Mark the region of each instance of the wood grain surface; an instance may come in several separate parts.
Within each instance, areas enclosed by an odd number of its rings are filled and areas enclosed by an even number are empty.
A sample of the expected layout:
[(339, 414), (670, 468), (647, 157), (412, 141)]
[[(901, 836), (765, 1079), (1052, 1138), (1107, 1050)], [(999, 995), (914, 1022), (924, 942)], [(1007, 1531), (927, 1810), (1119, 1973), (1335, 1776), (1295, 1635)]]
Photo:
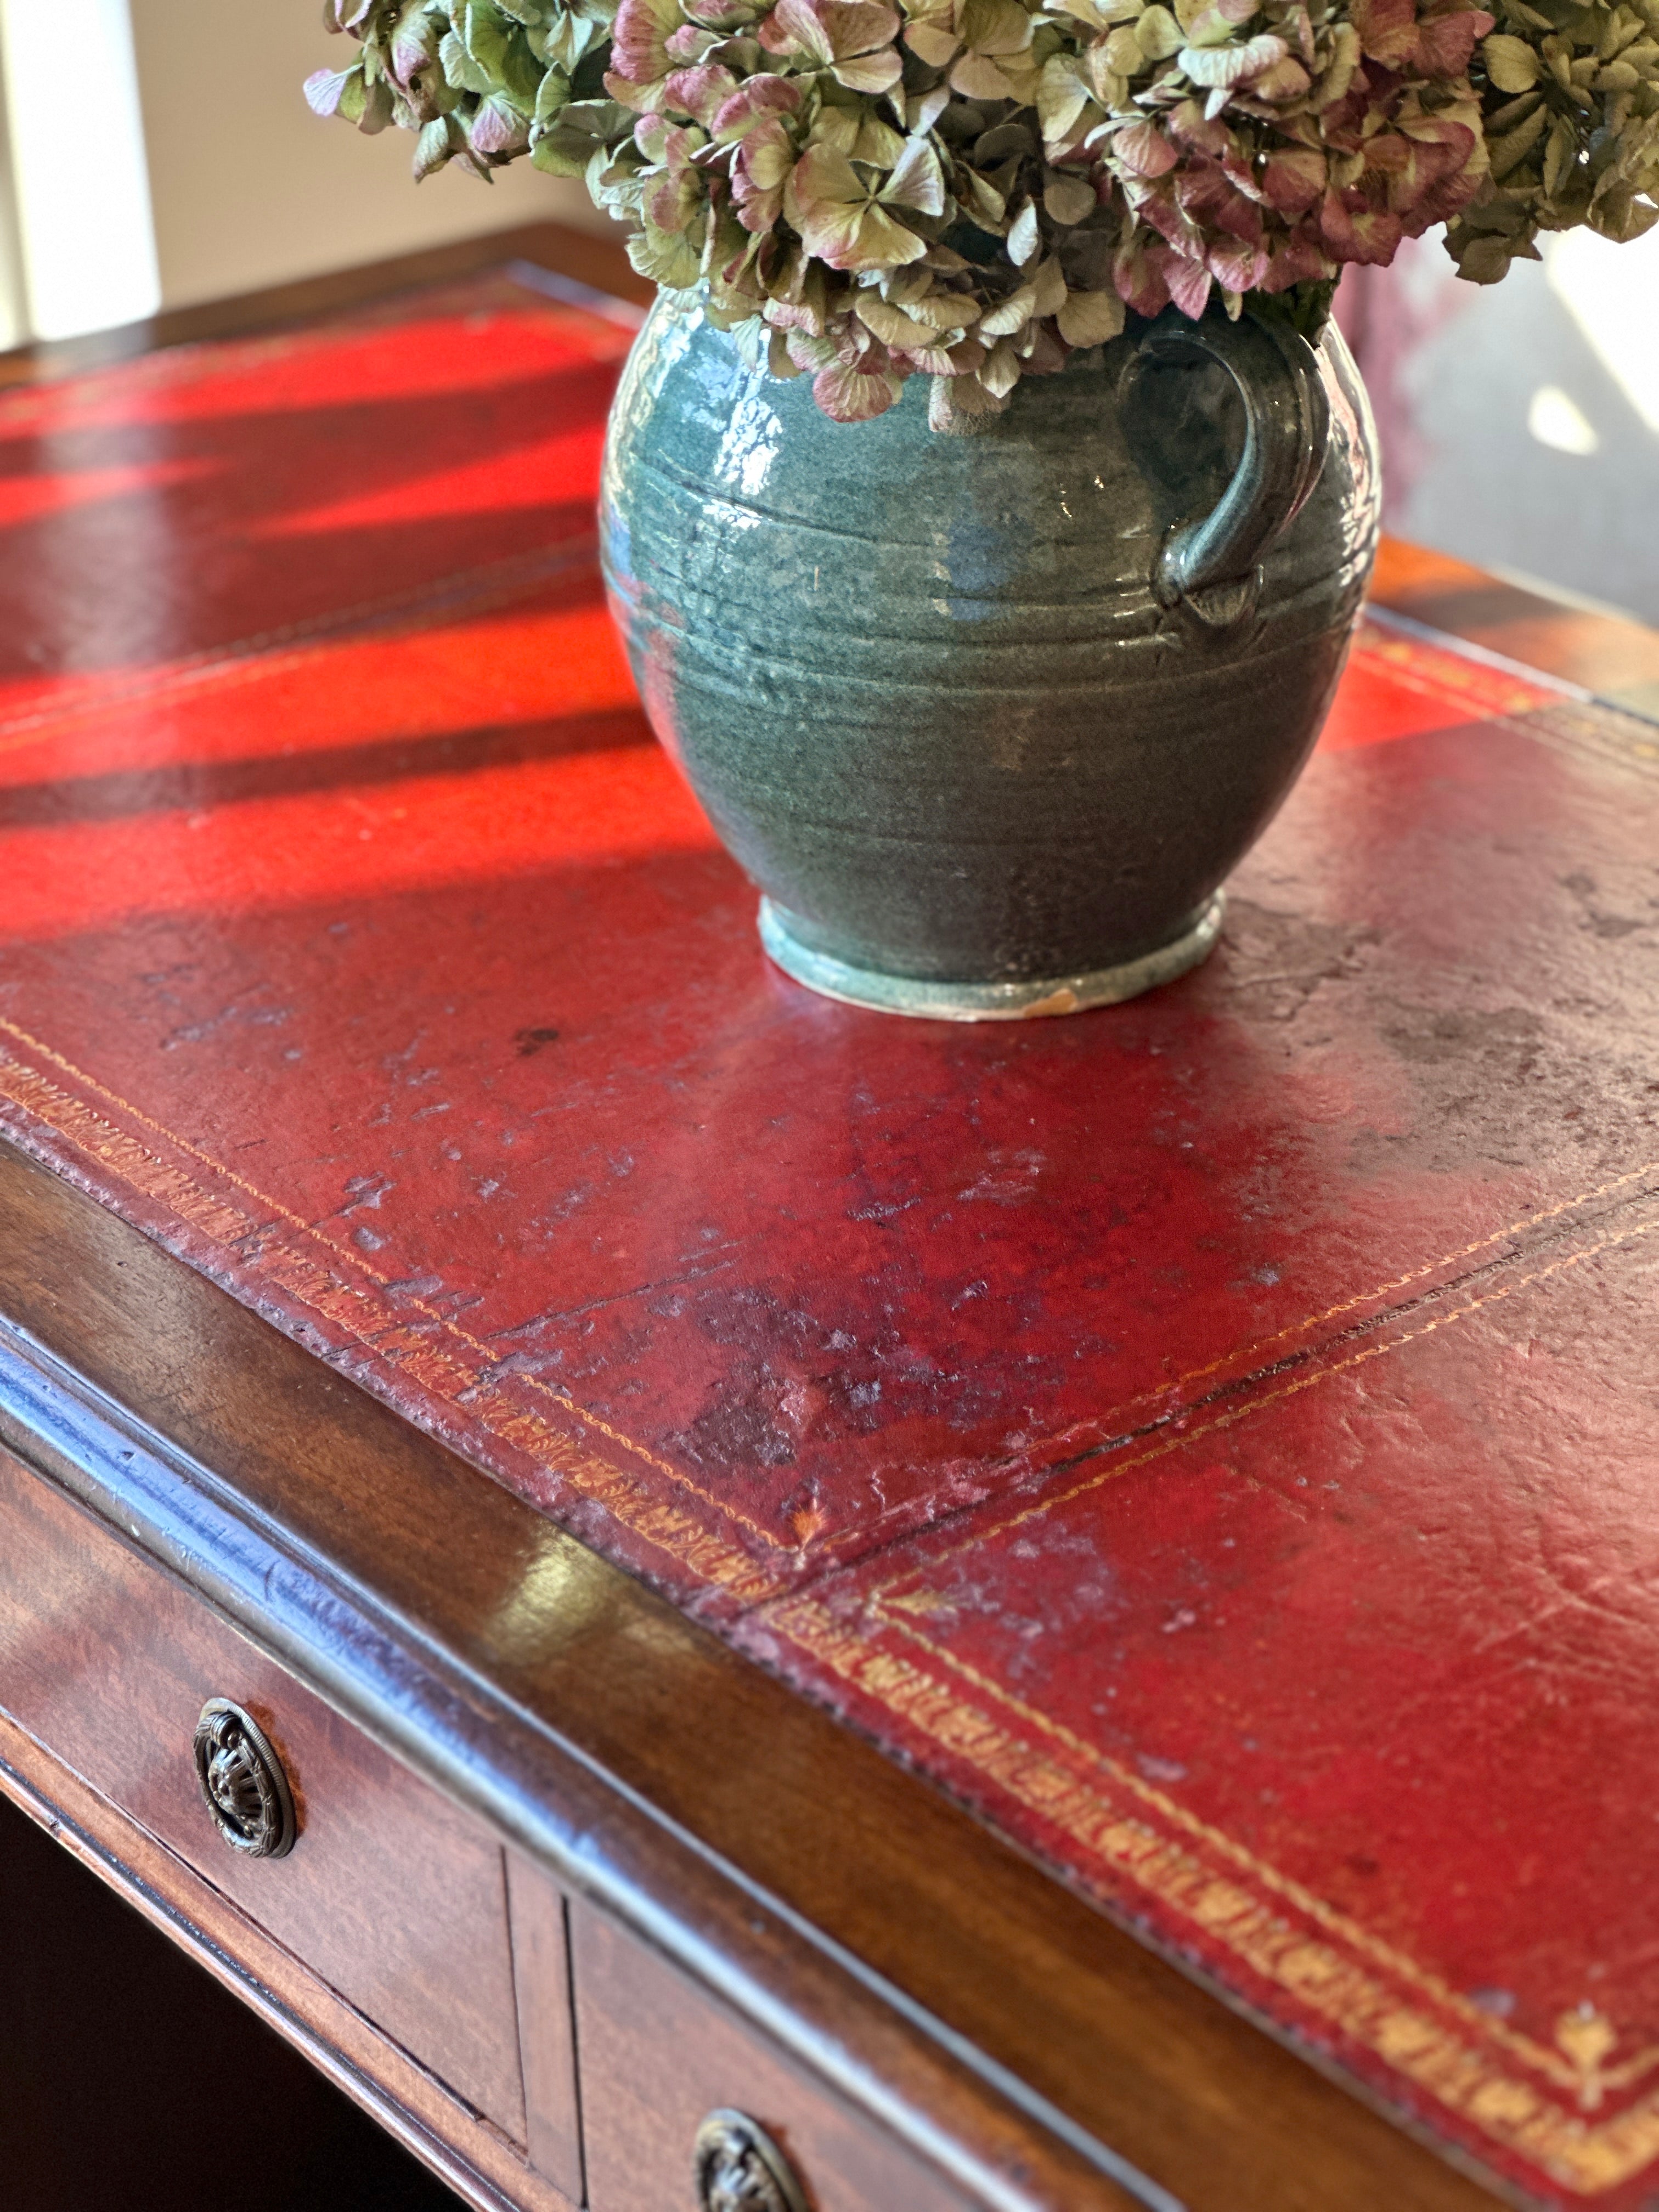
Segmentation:
[(570, 2212), (570, 2202), (527, 2166), (520, 2152), (210, 1884), (46, 1751), (25, 1731), (0, 1713), (0, 1792), (304, 2056), (477, 2212)]
[(507, 1854), (509, 1895), (529, 2156), (533, 2166), (575, 2202), (586, 2202), (566, 1899), (556, 1884), (541, 1869), (515, 1852)]
[(829, 2096), (649, 1947), (626, 1934), (607, 1916), (584, 1905), (573, 1915), (590, 2201), (593, 2212), (653, 2212), (693, 2201), (690, 2182), (696, 2131), (714, 2110), (736, 2110), (758, 2123), (789, 2159), (817, 2212), (964, 2212), (966, 2200), (942, 2185), (897, 2144)]
[[(102, 1533), (82, 1510), (0, 1450), (0, 1620), (4, 1623), (0, 1708), (138, 1822), (517, 2143), (525, 2140), (502, 1848), (489, 1832), (392, 1759), (167, 1577)], [(295, 1795), (301, 1834), (292, 1854), (279, 1859), (245, 1858), (222, 1842), (199, 1796), (191, 1737), (209, 1698), (228, 1698), (250, 1712), (277, 1750)]]

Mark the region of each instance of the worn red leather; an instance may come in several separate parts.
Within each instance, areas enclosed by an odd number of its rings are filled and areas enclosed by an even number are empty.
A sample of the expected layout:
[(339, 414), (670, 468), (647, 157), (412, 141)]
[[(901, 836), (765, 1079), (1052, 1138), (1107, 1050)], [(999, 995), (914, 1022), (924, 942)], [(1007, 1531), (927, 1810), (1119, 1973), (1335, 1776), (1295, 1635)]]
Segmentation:
[(599, 435), (623, 334), (497, 280), (293, 336), (185, 351), (1, 401), (0, 1120), (9, 1134), (961, 1798), (1376, 2094), (1538, 2198), (1637, 2212), (1659, 2188), (1659, 1403), (1653, 1298), (1659, 1252), (1659, 732), (1396, 631), (1364, 635), (1316, 763), (1236, 884), (1224, 945), (1200, 973), (1127, 1007), (1066, 1020), (960, 1028), (866, 1015), (807, 995), (764, 963), (746, 886), (645, 730), (604, 617), (588, 535)]

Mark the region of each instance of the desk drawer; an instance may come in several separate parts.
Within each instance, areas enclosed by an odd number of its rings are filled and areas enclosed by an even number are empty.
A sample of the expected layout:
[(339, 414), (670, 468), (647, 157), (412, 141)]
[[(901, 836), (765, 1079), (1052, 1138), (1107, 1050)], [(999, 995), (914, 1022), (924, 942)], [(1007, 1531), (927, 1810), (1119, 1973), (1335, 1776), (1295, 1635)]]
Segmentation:
[[(714, 2112), (732, 2112), (758, 2124), (793, 2169), (807, 2212), (969, 2212), (969, 2203), (900, 2146), (774, 2051), (702, 1989), (595, 1907), (575, 1905), (570, 1913), (590, 2212), (697, 2212), (692, 2166), (699, 2128)], [(755, 2202), (771, 2206), (778, 2197), (762, 2195)]]
[[(0, 1706), (43, 1747), (169, 1847), (465, 2102), (520, 2145), (525, 2130), (503, 1854), (489, 1833), (342, 1719), (167, 1576), (129, 1552), (88, 1516), (0, 1450)], [(227, 1698), (252, 1715), (275, 1748), (291, 1785), (299, 1834), (290, 1855), (276, 1858), (245, 1858), (222, 1840), (199, 1792), (191, 1742), (205, 1703)]]

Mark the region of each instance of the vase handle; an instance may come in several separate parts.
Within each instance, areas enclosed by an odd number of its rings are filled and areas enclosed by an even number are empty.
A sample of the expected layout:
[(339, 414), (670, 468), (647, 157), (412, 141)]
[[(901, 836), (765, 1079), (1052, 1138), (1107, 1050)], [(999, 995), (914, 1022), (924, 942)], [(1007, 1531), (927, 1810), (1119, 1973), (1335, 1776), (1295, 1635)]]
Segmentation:
[(1207, 629), (1230, 629), (1255, 612), (1261, 584), (1260, 558), (1293, 519), (1316, 487), (1323, 465), (1329, 431), (1329, 406), (1314, 347), (1286, 323), (1258, 321), (1246, 313), (1237, 322), (1213, 316), (1195, 322), (1171, 307), (1142, 335), (1137, 358), (1164, 363), (1189, 361), (1218, 363), (1230, 374), (1243, 402), (1246, 423), (1243, 449), (1226, 491), (1207, 515), (1177, 526), (1164, 541), (1155, 568), (1152, 585), (1160, 604), (1190, 613)]

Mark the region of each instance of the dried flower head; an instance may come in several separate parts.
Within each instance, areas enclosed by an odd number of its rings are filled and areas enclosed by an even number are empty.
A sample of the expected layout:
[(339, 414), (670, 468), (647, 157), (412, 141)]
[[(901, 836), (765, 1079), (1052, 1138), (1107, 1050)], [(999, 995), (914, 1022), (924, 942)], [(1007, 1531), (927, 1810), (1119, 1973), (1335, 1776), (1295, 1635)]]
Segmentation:
[(634, 264), (661, 285), (705, 288), (708, 313), (778, 376), (810, 375), (818, 405), (842, 422), (880, 414), (916, 373), (938, 379), (936, 418), (957, 421), (1002, 409), (1021, 376), (1047, 374), (1171, 302), (1190, 316), (1266, 295), (1306, 325), (1322, 316), (1343, 264), (1389, 261), (1402, 239), (1444, 222), (1463, 273), (1489, 282), (1543, 229), (1587, 221), (1612, 236), (1632, 236), (1659, 216), (1659, 1), (1492, 0), (1502, 18), (1457, 0), (327, 0), (326, 20), (359, 42), (352, 65), (309, 81), (312, 105), (374, 131), (394, 123), (417, 133), (417, 175), (456, 161), (482, 178), (515, 157), (585, 182), (596, 203), (630, 224)]
[(1659, 220), (1659, 0), (1595, 0), (1584, 6), (1553, 0), (1496, 0), (1500, 26), (1481, 41), (1471, 73), (1480, 95), (1491, 167), (1490, 182), (1449, 232), (1448, 245), (1463, 276), (1480, 283), (1498, 281), (1516, 257), (1537, 258), (1536, 234), (1585, 225), (1617, 241), (1636, 238)]

